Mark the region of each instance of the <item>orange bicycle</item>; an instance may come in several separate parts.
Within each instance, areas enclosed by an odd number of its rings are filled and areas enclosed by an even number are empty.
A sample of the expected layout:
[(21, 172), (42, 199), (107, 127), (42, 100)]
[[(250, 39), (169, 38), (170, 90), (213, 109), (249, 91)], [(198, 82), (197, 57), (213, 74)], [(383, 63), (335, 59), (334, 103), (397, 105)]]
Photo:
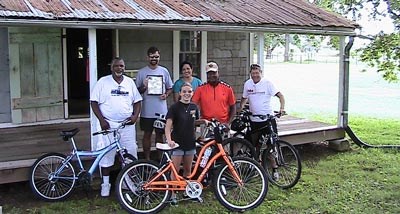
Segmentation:
[[(155, 213), (161, 211), (170, 201), (172, 191), (184, 191), (189, 198), (193, 199), (197, 199), (202, 203), (201, 195), (204, 188), (202, 184), (204, 177), (211, 169), (215, 169), (215, 173), (212, 178), (212, 186), (216, 197), (223, 206), (232, 211), (241, 212), (258, 207), (264, 200), (267, 194), (268, 188), (268, 179), (266, 173), (259, 163), (252, 159), (247, 157), (237, 157), (231, 158), (225, 151), (222, 145), (221, 133), (225, 127), (217, 122), (213, 120), (209, 125), (214, 126), (214, 134), (213, 139), (208, 139), (200, 150), (198, 158), (193, 168), (191, 175), (187, 177), (180, 176), (167, 151), (174, 149), (165, 144), (156, 144), (157, 149), (163, 151), (163, 155), (167, 161), (160, 166), (157, 162), (146, 160), (137, 160), (124, 167), (118, 176), (116, 183), (116, 193), (119, 201), (123, 208), (131, 213)], [(172, 172), (175, 176), (176, 180), (169, 180)]]

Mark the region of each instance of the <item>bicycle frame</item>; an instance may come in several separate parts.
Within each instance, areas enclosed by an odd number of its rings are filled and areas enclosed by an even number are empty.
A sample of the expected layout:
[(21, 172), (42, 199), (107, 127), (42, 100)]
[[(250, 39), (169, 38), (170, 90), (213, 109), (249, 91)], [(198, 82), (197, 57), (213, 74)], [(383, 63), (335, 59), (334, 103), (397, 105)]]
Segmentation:
[[(123, 149), (120, 144), (117, 136), (117, 134), (118, 136), (117, 129), (113, 131), (114, 137), (113, 143), (112, 143), (106, 147), (96, 151), (91, 151), (77, 150), (77, 148), (74, 140), (72, 136), (70, 140), (73, 146), (73, 149), (70, 155), (63, 161), (63, 165), (55, 172), (55, 176), (63, 170), (67, 163), (73, 160), (77, 160), (77, 161), (79, 165), (80, 172), (85, 171), (85, 169), (82, 162), (82, 157), (97, 157), (94, 161), (90, 166), (89, 170), (87, 171), (91, 176), (99, 165), (100, 160), (109, 152), (114, 149), (117, 148), (117, 153), (121, 150)], [(76, 177), (74, 177), (74, 179), (79, 179)]]
[[(254, 134), (262, 132), (265, 130), (268, 130), (268, 133), (264, 133), (259, 137), (268, 137), (271, 143), (279, 139), (278, 135), (273, 128), (272, 121), (275, 117), (276, 116), (268, 115), (252, 115), (255, 116), (259, 116), (266, 117), (267, 121), (266, 119), (267, 124), (266, 125), (261, 127), (256, 130), (252, 130), (249, 122), (246, 122), (246, 128), (242, 130), (238, 131), (234, 134), (234, 136), (238, 136), (240, 135), (247, 139), (248, 140), (251, 142), (252, 141), (251, 136)], [(246, 117), (248, 117), (252, 114), (248, 114), (246, 111), (242, 116), (239, 116), (239, 118)], [(249, 118), (244, 121), (250, 121), (250, 119)], [(251, 138), (249, 139), (246, 138)]]
[[(218, 143), (213, 139), (206, 143), (202, 148), (199, 153), (199, 157), (196, 162), (193, 170), (191, 174), (186, 179), (178, 174), (178, 172), (170, 158), (168, 154), (165, 154), (167, 158), (167, 162), (158, 170), (156, 175), (148, 183), (143, 186), (143, 189), (152, 191), (161, 190), (184, 191), (189, 181), (195, 181), (201, 184), (201, 182), (204, 178), (205, 175), (218, 158), (222, 157), (223, 159), (234, 176), (235, 181), (240, 185), (243, 185), (243, 181), (241, 180), (234, 167), (231, 161), (220, 143)], [(207, 148), (212, 147), (210, 146), (216, 145), (219, 151), (209, 159), (207, 164), (204, 168), (200, 175), (196, 178), (194, 178), (196, 174), (199, 169), (202, 158)], [(169, 172), (167, 171), (171, 171), (174, 175), (176, 180), (160, 181), (155, 181), (165, 173)]]

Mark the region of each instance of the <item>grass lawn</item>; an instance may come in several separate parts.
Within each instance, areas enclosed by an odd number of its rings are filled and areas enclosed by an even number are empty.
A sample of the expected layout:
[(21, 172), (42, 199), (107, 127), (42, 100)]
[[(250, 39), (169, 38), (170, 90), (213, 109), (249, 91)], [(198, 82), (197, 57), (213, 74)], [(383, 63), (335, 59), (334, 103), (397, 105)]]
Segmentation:
[[(330, 150), (324, 143), (317, 143), (300, 146), (298, 148), (303, 160), (303, 171), (299, 183), (290, 190), (281, 190), (274, 186), (270, 186), (268, 194), (264, 203), (256, 209), (247, 213), (374, 213), (400, 213), (400, 153), (396, 150), (372, 149), (362, 149), (352, 143), (350, 152), (338, 152)], [(25, 203), (21, 202), (13, 204), (4, 204), (0, 201), (4, 213), (123, 213), (116, 199), (115, 195), (107, 199), (99, 198), (97, 190), (90, 193), (88, 198), (81, 190), (76, 191), (72, 197), (63, 202), (53, 203), (44, 203), (32, 198), (26, 185), (25, 194), (30, 195)], [(377, 119), (361, 117), (349, 117), (350, 125), (356, 134), (367, 143), (375, 145), (392, 144), (400, 144), (400, 121), (389, 119)], [(230, 213), (218, 203), (211, 190), (205, 190), (204, 197), (205, 203), (181, 202), (178, 207), (168, 207), (161, 213)], [(324, 118), (324, 122), (333, 122), (336, 120)], [(314, 120), (319, 118), (315, 115)]]

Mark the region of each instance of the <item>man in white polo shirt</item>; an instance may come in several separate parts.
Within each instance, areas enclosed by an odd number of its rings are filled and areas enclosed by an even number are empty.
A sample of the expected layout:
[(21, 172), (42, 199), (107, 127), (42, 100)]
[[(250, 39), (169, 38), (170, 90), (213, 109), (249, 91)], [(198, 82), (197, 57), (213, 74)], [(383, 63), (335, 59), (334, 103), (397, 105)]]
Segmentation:
[[(120, 142), (123, 147), (125, 147), (130, 154), (137, 158), (137, 149), (135, 123), (138, 118), (141, 111), (141, 104), (142, 98), (134, 81), (130, 78), (123, 75), (125, 70), (125, 64), (123, 58), (114, 58), (111, 63), (111, 75), (106, 76), (99, 79), (91, 93), (90, 101), (92, 109), (98, 120), (98, 130), (105, 130), (118, 127), (119, 123), (128, 118), (132, 121), (125, 128), (120, 130)], [(105, 155), (100, 162), (103, 178), (103, 182), (101, 185), (101, 196), (106, 197), (110, 195), (110, 189), (111, 185), (109, 181), (110, 169), (114, 162), (115, 154), (116, 150)], [(98, 149), (105, 147), (109, 143), (108, 136), (98, 135), (97, 148)]]

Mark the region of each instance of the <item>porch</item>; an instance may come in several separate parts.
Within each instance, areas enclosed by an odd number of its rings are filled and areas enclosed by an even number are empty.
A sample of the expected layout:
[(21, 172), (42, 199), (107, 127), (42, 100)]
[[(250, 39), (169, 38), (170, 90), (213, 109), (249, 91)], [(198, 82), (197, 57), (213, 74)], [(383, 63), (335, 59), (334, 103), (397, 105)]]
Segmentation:
[[(58, 152), (67, 154), (71, 149), (70, 145), (62, 140), (59, 136), (60, 131), (79, 127), (80, 131), (75, 137), (78, 148), (83, 149), (90, 149), (90, 124), (87, 118), (79, 120), (63, 121), (59, 123), (26, 126), (5, 128), (0, 129), (0, 165), (0, 184), (24, 181), (28, 179), (29, 168), (40, 155), (50, 152)], [(334, 125), (291, 116), (288, 115), (281, 118), (278, 122), (279, 133), (282, 139), (287, 141), (294, 145), (323, 141), (327, 141), (339, 139), (343, 139), (345, 135), (344, 129)], [(142, 144), (141, 146), (142, 133), (139, 127), (136, 127), (139, 150), (142, 153)]]

